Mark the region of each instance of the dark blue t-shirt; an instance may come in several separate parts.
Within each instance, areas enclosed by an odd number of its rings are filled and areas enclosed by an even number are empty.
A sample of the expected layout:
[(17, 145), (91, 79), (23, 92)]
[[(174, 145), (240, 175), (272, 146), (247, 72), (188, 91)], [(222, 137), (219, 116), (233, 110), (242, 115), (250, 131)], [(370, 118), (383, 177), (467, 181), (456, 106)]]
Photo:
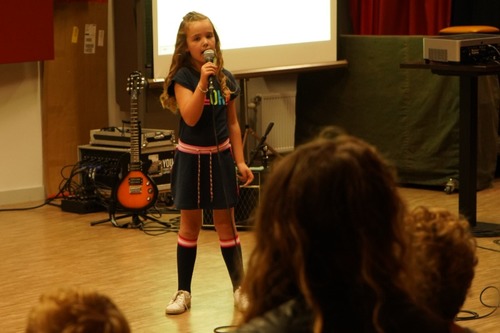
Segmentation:
[[(181, 117), (178, 136), (181, 141), (188, 144), (200, 146), (213, 146), (217, 144), (214, 138), (214, 127), (217, 138), (217, 143), (221, 143), (228, 138), (229, 134), (227, 124), (227, 106), (228, 100), (225, 99), (221, 91), (220, 86), (214, 77), (214, 90), (207, 92), (203, 112), (198, 122), (192, 127), (187, 125)], [(182, 67), (175, 75), (168, 89), (169, 94), (175, 95), (174, 88), (174, 84), (177, 83), (194, 92), (197, 87), (200, 77), (200, 73), (189, 67)], [(231, 92), (229, 100), (235, 99), (240, 94), (240, 89), (233, 75), (228, 70), (222, 69), (227, 78), (226, 83)]]

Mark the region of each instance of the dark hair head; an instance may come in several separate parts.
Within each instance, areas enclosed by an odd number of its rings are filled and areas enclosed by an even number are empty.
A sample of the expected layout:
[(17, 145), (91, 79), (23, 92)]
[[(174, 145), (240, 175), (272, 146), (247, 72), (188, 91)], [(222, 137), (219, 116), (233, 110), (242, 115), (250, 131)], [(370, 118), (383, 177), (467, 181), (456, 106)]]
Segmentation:
[(338, 131), (328, 131), (327, 138), (320, 138), (300, 146), (275, 164), (270, 175), (265, 180), (255, 225), (256, 246), (250, 258), (246, 287), (250, 298), (264, 290), (269, 290), (267, 299), (252, 299), (247, 318), (255, 316), (273, 306), (273, 302), (285, 301), (292, 295), (303, 295), (316, 313), (320, 323), (325, 318), (327, 309), (335, 309), (334, 313), (345, 311), (358, 312), (369, 307), (370, 316), (377, 317), (377, 306), (375, 299), (385, 299), (388, 288), (401, 289), (401, 276), (405, 273), (402, 257), (406, 252), (406, 240), (402, 221), (406, 208), (397, 192), (395, 171), (381, 156), (375, 148), (362, 140)]

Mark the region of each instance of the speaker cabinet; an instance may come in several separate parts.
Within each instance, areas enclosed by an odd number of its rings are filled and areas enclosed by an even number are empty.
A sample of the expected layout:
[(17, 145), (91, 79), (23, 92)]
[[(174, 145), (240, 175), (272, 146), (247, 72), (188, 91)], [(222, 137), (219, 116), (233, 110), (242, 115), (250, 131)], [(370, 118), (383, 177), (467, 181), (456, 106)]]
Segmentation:
[[(239, 230), (245, 230), (250, 229), (253, 225), (254, 214), (260, 199), (260, 189), (263, 173), (262, 171), (257, 171), (253, 170), (254, 176), (254, 181), (248, 186), (240, 188), (240, 194), (239, 199), (235, 208), (235, 218), (236, 228)], [(214, 229), (214, 226), (212, 210), (203, 210), (202, 227), (205, 229)]]
[[(82, 183), (91, 181), (112, 188), (115, 186), (120, 176), (127, 173), (129, 162), (130, 164), (130, 149), (126, 148), (88, 145), (83, 145), (78, 147), (78, 154), (80, 166), (89, 171), (84, 174), (87, 176), (82, 179)], [(143, 164), (144, 170), (157, 186), (160, 192), (170, 191), (170, 176), (175, 150), (174, 145), (141, 148), (140, 159)]]

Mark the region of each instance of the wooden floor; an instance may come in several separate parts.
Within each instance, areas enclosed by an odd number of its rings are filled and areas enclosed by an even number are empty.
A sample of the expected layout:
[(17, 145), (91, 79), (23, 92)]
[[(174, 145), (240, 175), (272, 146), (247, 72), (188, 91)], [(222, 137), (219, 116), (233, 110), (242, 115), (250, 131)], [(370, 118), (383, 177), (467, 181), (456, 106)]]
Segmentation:
[[(213, 332), (216, 327), (230, 325), (238, 314), (234, 308), (229, 277), (221, 256), (216, 233), (211, 230), (203, 230), (200, 238), (198, 255), (193, 282), (192, 310), (179, 316), (164, 316), (164, 308), (177, 286), (176, 267), (176, 248), (175, 215), (162, 215), (160, 221), (172, 223), (170, 229), (161, 224), (144, 224), (143, 229), (118, 229), (108, 222), (91, 226), (91, 222), (107, 218), (106, 212), (81, 215), (63, 212), (58, 207), (46, 206), (31, 210), (0, 213), (3, 228), (0, 234), (0, 282), (0, 332), (17, 333), (24, 331), (27, 313), (42, 292), (61, 286), (82, 286), (98, 290), (112, 297), (126, 315), (134, 332), (156, 333), (179, 332)], [(499, 237), (480, 237), (478, 241), (479, 264), (471, 292), (463, 309), (476, 312), (480, 317), (490, 312), (479, 300), (481, 292), (489, 286), (500, 287), (500, 254)], [(400, 188), (411, 207), (418, 205), (437, 205), (458, 211), (458, 193), (447, 194), (443, 191), (408, 188)], [(495, 187), (478, 192), (478, 220), (500, 223), (500, 182), (496, 181)], [(460, 323), (483, 333), (500, 333), (500, 316), (498, 311), (492, 316)], [(243, 256), (246, 261), (253, 244), (252, 231), (240, 231), (243, 248)], [(494, 291), (489, 290), (484, 293), (484, 301), (494, 303)], [(118, 222), (131, 222), (130, 217)]]

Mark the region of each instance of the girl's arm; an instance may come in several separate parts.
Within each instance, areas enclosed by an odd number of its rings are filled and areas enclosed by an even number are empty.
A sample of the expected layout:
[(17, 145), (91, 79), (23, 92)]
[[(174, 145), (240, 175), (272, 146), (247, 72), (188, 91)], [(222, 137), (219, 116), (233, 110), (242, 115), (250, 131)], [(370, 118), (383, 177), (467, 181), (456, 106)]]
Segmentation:
[(236, 164), (239, 174), (238, 176), (241, 181), (245, 183), (241, 186), (249, 185), (253, 180), (254, 176), (252, 172), (245, 162), (244, 157), (243, 147), (241, 135), (241, 131), (236, 112), (236, 106), (234, 100), (233, 100), (228, 103), (227, 110), (228, 114), (227, 114), (229, 134), (230, 139), (233, 153)]
[(176, 83), (174, 87), (176, 99), (180, 112), (181, 116), (186, 124), (189, 126), (194, 126), (199, 120), (202, 114), (208, 85), (208, 80), (209, 76), (214, 74), (216, 67), (211, 63), (206, 63), (201, 68), (201, 72), (200, 79), (197, 86), (193, 92), (191, 90), (181, 85)]

